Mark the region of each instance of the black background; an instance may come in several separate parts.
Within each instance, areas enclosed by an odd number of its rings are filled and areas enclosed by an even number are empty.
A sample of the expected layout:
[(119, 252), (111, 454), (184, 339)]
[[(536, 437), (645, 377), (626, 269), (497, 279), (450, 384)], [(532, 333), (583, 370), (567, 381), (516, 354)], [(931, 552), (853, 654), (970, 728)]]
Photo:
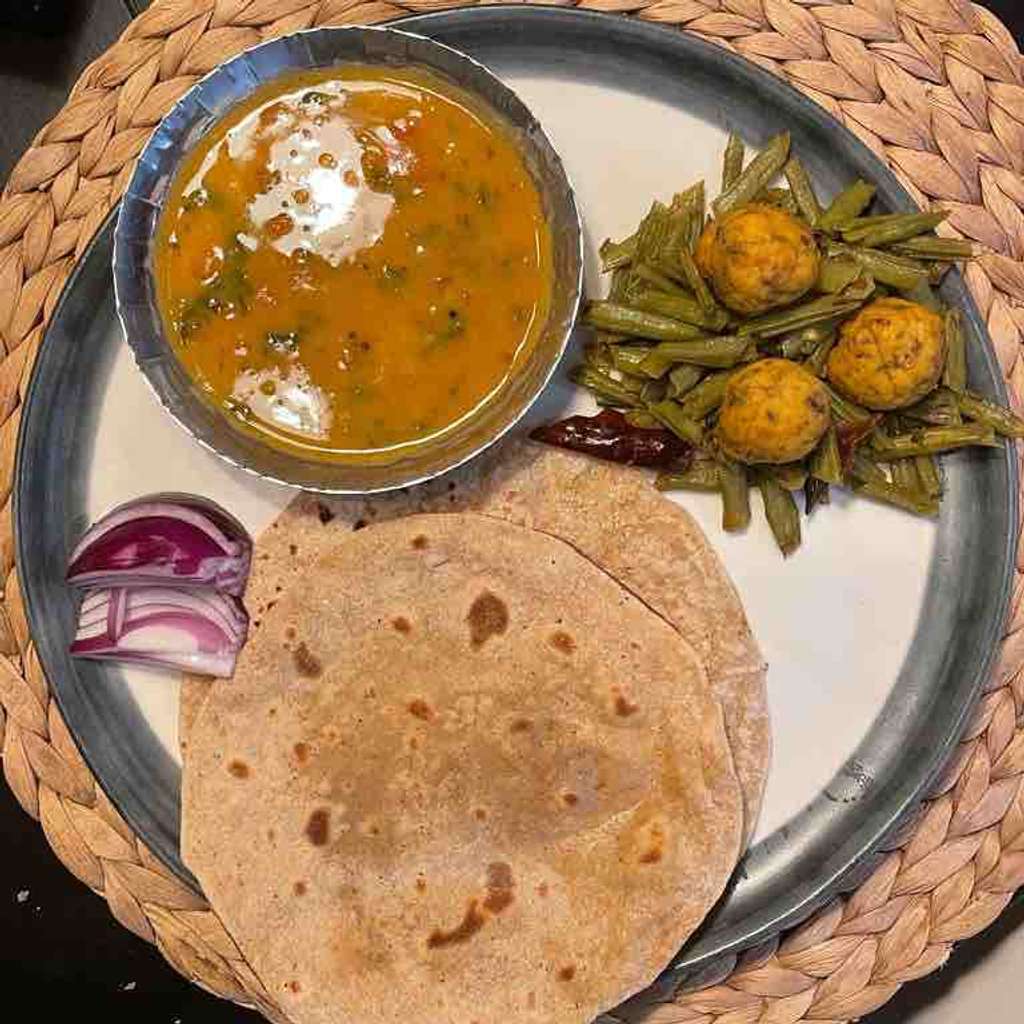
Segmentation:
[[(152, 947), (133, 936), (112, 919), (105, 902), (70, 876), (53, 855), (38, 824), (26, 816), (0, 781), (0, 980), (4, 985), (2, 1017), (13, 1017), (16, 1005), (32, 1006), (31, 1019), (46, 1022), (70, 1013), (115, 1024), (253, 1024), (262, 1018), (216, 999), (181, 979)], [(108, 47), (146, 0), (0, 0), (0, 182), (42, 126), (60, 107), (83, 67)], [(958, 948), (949, 969), (909, 986), (871, 1020), (871, 1024), (894, 1024), (945, 992), (961, 972), (972, 969), (1015, 927), (1024, 926), (1024, 899), (1019, 898), (989, 931)], [(1024, 37), (1024, 0), (989, 0), (988, 6), (999, 14), (1020, 42)], [(1007, 1019), (1018, 1018), (1021, 1008), (1007, 1009)]]

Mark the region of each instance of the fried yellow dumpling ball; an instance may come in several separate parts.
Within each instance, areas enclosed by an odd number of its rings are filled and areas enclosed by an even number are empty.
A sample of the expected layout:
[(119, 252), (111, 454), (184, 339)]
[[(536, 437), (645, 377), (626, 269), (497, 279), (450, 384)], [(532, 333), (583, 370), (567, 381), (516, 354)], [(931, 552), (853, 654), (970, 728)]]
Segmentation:
[(797, 363), (784, 359), (769, 358), (756, 361), (735, 373), (728, 381), (717, 425), (717, 437), (722, 450), (733, 459), (748, 464), (783, 464), (801, 459), (813, 449), (831, 423), (829, 395), (821, 381)]
[(874, 410), (889, 410), (904, 407), (921, 399), (939, 383), (946, 356), (942, 318), (920, 303), (889, 297), (874, 300), (841, 326), (839, 341), (830, 353), (827, 364), (827, 377), (834, 387), (851, 400)]
[(698, 241), (695, 257), (699, 269), (723, 304), (738, 313), (754, 314), (791, 303), (805, 294), (814, 285), (818, 274), (820, 254), (810, 227), (803, 221), (783, 209), (762, 203), (751, 203), (740, 207), (709, 223)]

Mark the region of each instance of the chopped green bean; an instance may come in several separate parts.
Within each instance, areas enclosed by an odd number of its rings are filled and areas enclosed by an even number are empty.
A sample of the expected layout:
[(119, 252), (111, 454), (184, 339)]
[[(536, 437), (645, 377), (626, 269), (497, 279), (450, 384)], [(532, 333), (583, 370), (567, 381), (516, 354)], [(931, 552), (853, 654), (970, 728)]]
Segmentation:
[(817, 290), (824, 293), (833, 294), (840, 292), (854, 282), (862, 273), (861, 263), (851, 255), (842, 254), (825, 258), (821, 261), (816, 286)]
[(836, 432), (834, 428), (829, 429), (811, 455), (809, 465), (811, 476), (830, 484), (841, 484), (843, 480), (843, 473)]
[(756, 353), (756, 349), (750, 340), (736, 336), (714, 336), (676, 342), (664, 342), (656, 346), (648, 358), (666, 359), (671, 363), (681, 362), (690, 363), (710, 368), (723, 369), (731, 368)]
[(719, 480), (722, 499), (722, 528), (728, 532), (736, 532), (744, 530), (750, 523), (749, 481), (745, 467), (735, 462), (724, 460), (719, 463)]
[(956, 395), (957, 404), (964, 416), (987, 425), (1000, 435), (1013, 438), (1024, 438), (1024, 421), (1011, 411), (968, 391), (964, 391)]
[(773, 337), (842, 316), (856, 309), (862, 304), (858, 301), (846, 300), (830, 295), (825, 295), (802, 304), (746, 320), (736, 329), (739, 335), (758, 335), (765, 338)]
[(586, 346), (584, 352), (584, 361), (586, 365), (604, 372), (612, 371), (616, 368), (612, 356), (612, 348), (609, 344), (600, 343)]
[(725, 370), (709, 374), (687, 393), (681, 402), (681, 406), (685, 414), (697, 421), (703, 420), (707, 415), (719, 407), (723, 400), (727, 384), (734, 371)]
[(880, 250), (855, 246), (844, 248), (876, 281), (902, 291), (912, 289), (929, 280), (929, 272), (927, 267), (918, 261)]
[(659, 353), (656, 349), (652, 349), (638, 367), (639, 372), (650, 379), (660, 379), (667, 373), (676, 361), (666, 355)]
[(922, 487), (931, 498), (940, 498), (943, 490), (942, 482), (935, 456), (918, 456), (914, 458), (918, 479)]
[(902, 410), (903, 415), (911, 419), (933, 425), (948, 426), (962, 423), (956, 394), (948, 389), (940, 387), (930, 393), (922, 400)]
[(637, 237), (635, 233), (626, 239), (617, 242), (607, 238), (600, 246), (599, 253), (601, 259), (602, 271), (606, 272), (623, 267), (632, 262), (635, 253)]
[(836, 196), (820, 217), (816, 226), (821, 229), (828, 231), (836, 229), (860, 215), (870, 204), (876, 191), (875, 186), (858, 179)]
[(731, 132), (728, 138), (724, 153), (721, 189), (724, 193), (734, 184), (742, 171), (743, 167), (745, 152), (744, 144), (740, 136), (735, 132)]
[(661, 402), (667, 397), (667, 384), (659, 379), (649, 379), (643, 385), (640, 392), (640, 398), (646, 407)]
[(638, 386), (627, 380), (618, 380), (590, 366), (580, 366), (569, 374), (574, 382), (619, 405), (628, 406), (640, 406), (639, 392), (642, 385)]
[(918, 259), (950, 261), (971, 259), (975, 254), (974, 244), (967, 240), (940, 237), (922, 236), (892, 246), (892, 252)]
[(938, 498), (927, 494), (923, 490), (909, 491), (887, 481), (858, 481), (853, 488), (855, 493), (889, 504), (923, 517), (933, 518), (938, 515), (939, 509)]
[(758, 484), (762, 498), (766, 517), (776, 542), (784, 556), (789, 556), (800, 546), (801, 538), (799, 512), (792, 494), (772, 476), (766, 473), (758, 475)]
[(668, 397), (678, 399), (685, 395), (701, 381), (705, 371), (701, 367), (684, 363), (673, 368), (669, 374), (669, 380)]
[(716, 308), (716, 302), (698, 269), (695, 260), (688, 249), (681, 249), (677, 255), (680, 267), (687, 283), (693, 292), (701, 308), (708, 313), (713, 313)]
[(611, 302), (598, 300), (588, 303), (583, 316), (584, 322), (596, 328), (633, 336), (664, 341), (681, 341), (699, 337), (702, 333), (699, 328), (670, 318), (634, 309)]
[(849, 222), (841, 228), (841, 234), (845, 241), (871, 247), (885, 246), (908, 240), (931, 230), (948, 216), (948, 211), (930, 211), (932, 212), (899, 214), (884, 223), (877, 222), (865, 225), (856, 221)]
[(627, 266), (615, 269), (612, 274), (609, 289), (607, 302), (618, 303), (624, 301), (630, 283), (635, 276), (631, 268)]
[(838, 419), (851, 423), (862, 423), (871, 419), (872, 414), (866, 409), (840, 395), (831, 385), (823, 381), (824, 386), (829, 394), (831, 409), (833, 413)]
[(822, 209), (815, 193), (808, 174), (804, 166), (797, 156), (791, 156), (783, 169), (791, 191), (801, 214), (812, 227), (816, 225), (822, 213)]
[(687, 293), (677, 288), (676, 292), (648, 290), (638, 296), (634, 303), (637, 308), (701, 327), (712, 329), (723, 329), (728, 321), (728, 317), (723, 310), (717, 308), (710, 311), (705, 309)]
[(883, 469), (875, 462), (870, 459), (860, 450), (855, 450), (851, 458), (850, 467), (850, 474), (856, 481), (866, 483), (874, 483), (887, 486), (890, 482)]
[(831, 332), (826, 337), (804, 361), (804, 366), (818, 377), (824, 377), (828, 357), (837, 340), (837, 332), (833, 323)]
[(715, 493), (720, 490), (720, 475), (718, 466), (711, 461), (696, 462), (685, 470), (661, 474), (656, 478), (655, 485), (657, 489), (662, 491), (677, 490), (688, 490)]
[(657, 289), (672, 294), (678, 294), (688, 295), (685, 289), (677, 282), (649, 263), (636, 263), (633, 267), (634, 273), (643, 280), (652, 285)]
[(791, 191), (785, 188), (768, 188), (759, 193), (755, 200), (780, 208), (796, 216), (799, 212), (796, 201)]
[(639, 226), (636, 235), (637, 240), (634, 257), (635, 262), (649, 262), (656, 258), (665, 245), (672, 231), (672, 217), (668, 207), (656, 200)]
[(915, 457), (894, 460), (889, 464), (892, 481), (896, 486), (904, 490), (922, 489), (918, 476)]
[(628, 374), (635, 374), (639, 372), (640, 365), (653, 348), (648, 346), (616, 345), (611, 347), (611, 360), (615, 369)]
[(971, 446), (997, 446), (998, 442), (991, 425), (979, 422), (947, 427), (924, 427), (907, 433), (884, 437), (876, 432), (870, 443), (875, 456), (888, 460), (904, 458), (912, 456), (937, 454), (956, 449)]
[(687, 233), (685, 238), (686, 248), (692, 251), (704, 227), (706, 200), (704, 183), (702, 179), (694, 185), (675, 196), (671, 207), (674, 213), (683, 215), (686, 219)]
[(796, 462), (762, 467), (762, 470), (772, 477), (784, 488), (789, 491), (801, 490), (804, 486), (809, 475), (807, 467), (802, 462)]
[(679, 437), (694, 444), (700, 444), (703, 439), (703, 430), (702, 426), (685, 415), (680, 407), (675, 401), (667, 399), (648, 407), (648, 411), (664, 425)]
[(954, 309), (947, 309), (944, 314), (944, 335), (946, 350), (946, 360), (943, 376), (944, 386), (959, 394), (967, 389), (966, 344), (958, 311)]
[(812, 326), (795, 330), (783, 335), (779, 342), (779, 352), (785, 358), (796, 359), (813, 354), (824, 341), (834, 334), (834, 327), (818, 324)]
[(765, 147), (718, 197), (712, 204), (716, 216), (720, 216), (750, 201), (764, 189), (768, 187), (785, 164), (789, 154), (790, 140), (789, 132), (784, 132), (769, 140)]
[(624, 412), (624, 416), (626, 420), (631, 426), (643, 429), (659, 429), (663, 426), (658, 419), (644, 409), (629, 409)]

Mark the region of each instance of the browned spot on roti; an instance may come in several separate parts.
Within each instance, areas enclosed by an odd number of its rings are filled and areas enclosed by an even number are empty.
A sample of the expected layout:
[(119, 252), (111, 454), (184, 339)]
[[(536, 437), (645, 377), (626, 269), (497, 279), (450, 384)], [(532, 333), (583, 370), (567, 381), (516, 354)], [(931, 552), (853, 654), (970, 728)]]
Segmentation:
[(530, 991), (527, 995), (527, 1005), (529, 1009), (534, 1009), (536, 1004), (536, 995), (534, 991)]
[(318, 808), (312, 812), (305, 828), (305, 834), (313, 846), (325, 846), (329, 836), (329, 811), (325, 808)]
[(481, 647), (490, 637), (503, 635), (507, 631), (509, 619), (507, 606), (501, 599), (489, 591), (483, 591), (473, 602), (467, 615), (467, 621), (470, 627), (471, 639), (473, 647)]
[(414, 750), (418, 749), (419, 744), (416, 737), (410, 737), (409, 741), (409, 745), (410, 749)]
[(424, 721), (429, 721), (433, 716), (433, 712), (430, 706), (424, 700), (417, 698), (410, 702), (407, 707), (410, 714)]
[(474, 816), (478, 821), (482, 821), (486, 820), (487, 816), (487, 811), (483, 808), (476, 808), (474, 811)]
[(495, 914), (499, 914), (513, 902), (514, 898), (512, 893), (514, 882), (510, 865), (504, 862), (494, 862), (487, 866), (487, 882), (488, 894), (484, 901), (484, 907)]
[(293, 748), (293, 752), (296, 759), (300, 764), (307, 761), (309, 753), (309, 748), (307, 744), (303, 742), (297, 742)]
[(291, 626), (286, 627), (284, 635), (289, 640), (294, 640), (297, 634), (295, 628)]
[(422, 877), (418, 877), (416, 880), (416, 889), (422, 892), (426, 890), (427, 886), (426, 880)]
[(275, 707), (271, 707), (268, 711), (268, 717), (275, 718), (277, 714), (277, 710)]
[(321, 502), (317, 502), (317, 513), (321, 523), (325, 525), (332, 521), (335, 517), (335, 515), (328, 506)]
[(419, 550), (425, 550), (428, 546), (428, 538), (424, 535), (421, 534), (412, 539), (412, 548)]
[(571, 981), (575, 975), (576, 971), (575, 965), (570, 964), (559, 969), (558, 974), (558, 978), (563, 981)]
[(228, 766), (228, 770), (231, 775), (237, 778), (242, 779), (248, 778), (250, 774), (250, 770), (248, 766), (245, 762), (236, 759), (229, 762)]
[(408, 619), (402, 616), (398, 616), (392, 622), (393, 628), (398, 632), (406, 635), (411, 632), (411, 625)]
[(272, 828), (268, 828), (266, 835), (268, 840), (272, 842), (276, 839), (276, 831)]
[(578, 802), (578, 798), (576, 794), (571, 792), (564, 793), (562, 798), (565, 804), (569, 806), (575, 806)]
[(479, 907), (476, 899), (470, 901), (462, 921), (453, 929), (447, 932), (437, 928), (430, 935), (426, 941), (429, 948), (439, 948), (468, 941), (472, 936), (482, 928), (486, 920)]
[(289, 551), (292, 557), (296, 556), (298, 552), (298, 545), (292, 542), (289, 546)]
[(294, 994), (296, 994), (302, 989), (300, 984), (297, 980), (293, 980), (286, 983), (285, 987)]
[(368, 525), (364, 519), (360, 518), (355, 521), (352, 528), (355, 531), (360, 530), (364, 528)]
[(305, 882), (300, 880), (295, 882), (293, 887), (293, 891), (296, 896), (303, 896), (307, 891), (307, 886)]
[(639, 711), (639, 706), (631, 702), (619, 691), (614, 691), (615, 695), (614, 705), (616, 714), (621, 717), (628, 717)]
[(544, 898), (548, 895), (549, 891), (549, 885), (545, 882), (541, 882), (537, 887), (537, 892), (540, 897)]
[(532, 728), (532, 724), (530, 720), (523, 718), (514, 720), (509, 728), (512, 733), (519, 733), (528, 731)]
[(569, 633), (559, 630), (552, 634), (550, 638), (550, 643), (552, 647), (564, 654), (569, 655), (575, 651), (576, 647), (575, 641)]
[(299, 643), (293, 652), (293, 660), (300, 674), (309, 678), (314, 678), (320, 675), (323, 667), (321, 661), (311, 652), (310, 652), (304, 641)]
[(643, 864), (649, 864), (658, 863), (662, 858), (664, 843), (664, 833), (660, 825), (656, 823), (652, 823), (649, 830), (649, 847), (639, 856), (639, 862)]

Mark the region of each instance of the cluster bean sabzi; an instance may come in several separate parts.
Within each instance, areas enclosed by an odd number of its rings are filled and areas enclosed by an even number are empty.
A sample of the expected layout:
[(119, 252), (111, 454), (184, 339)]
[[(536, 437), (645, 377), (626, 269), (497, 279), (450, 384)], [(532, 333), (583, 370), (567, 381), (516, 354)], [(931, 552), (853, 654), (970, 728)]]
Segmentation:
[[(595, 334), (572, 378), (622, 418), (602, 421), (602, 458), (615, 448), (607, 432), (617, 423), (628, 437), (621, 450), (635, 453), (645, 430), (662, 453), (666, 431), (686, 446), (659, 463), (658, 489), (719, 493), (724, 530), (744, 530), (751, 518), (751, 490), (759, 491), (767, 521), (784, 556), (798, 548), (801, 534), (799, 490), (806, 515), (830, 501), (830, 489), (837, 486), (918, 515), (936, 516), (943, 489), (937, 456), (962, 447), (998, 445), (1000, 437), (1024, 438), (1024, 420), (968, 389), (965, 337), (957, 310), (943, 307), (934, 289), (953, 262), (972, 258), (972, 243), (933, 234), (947, 212), (874, 213), (875, 186), (857, 179), (824, 205), (815, 192), (808, 173), (783, 132), (744, 166), (744, 143), (733, 133), (725, 148), (720, 194), (708, 205), (704, 181), (691, 185), (666, 203), (655, 201), (633, 234), (620, 241), (606, 240), (600, 248), (602, 268), (611, 277), (607, 298), (589, 301), (582, 316)], [(573, 448), (588, 451), (580, 426), (576, 417)], [(560, 444), (558, 429), (544, 428), (535, 437)]]

